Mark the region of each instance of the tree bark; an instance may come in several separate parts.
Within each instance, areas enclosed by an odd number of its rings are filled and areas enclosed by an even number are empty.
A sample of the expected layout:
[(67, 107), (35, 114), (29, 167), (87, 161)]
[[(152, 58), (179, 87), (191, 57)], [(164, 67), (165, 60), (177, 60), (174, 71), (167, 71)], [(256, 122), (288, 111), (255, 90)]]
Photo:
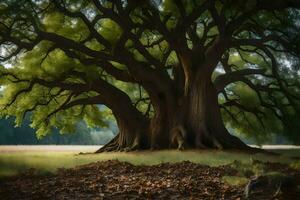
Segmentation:
[(190, 88), (188, 99), (188, 115), (187, 117), (188, 121), (188, 125), (191, 135), (194, 139), (194, 144), (191, 144), (198, 148), (207, 148), (230, 149), (248, 149), (249, 147), (236, 137), (230, 134), (227, 130), (224, 124), (222, 119), (218, 102), (218, 95), (215, 87), (207, 73), (203, 72), (199, 72), (196, 76)]
[(145, 118), (130, 102), (129, 98), (118, 99), (120, 103), (116, 106), (112, 103), (110, 108), (113, 110), (119, 129), (119, 134), (110, 142), (97, 152), (110, 151), (127, 151), (141, 149), (161, 149), (176, 148), (180, 149), (189, 148), (206, 148), (229, 149), (240, 149), (247, 150), (251, 148), (249, 147), (236, 137), (230, 134), (227, 130), (222, 119), (218, 102), (218, 96), (217, 91), (212, 81), (210, 75), (211, 71), (204, 67), (203, 70), (199, 70), (190, 77), (187, 95), (185, 88), (177, 88), (183, 84), (164, 85), (160, 88), (149, 86), (145, 87), (150, 97), (154, 110), (154, 114), (150, 121)]
[(100, 149), (95, 152), (98, 153), (103, 152), (118, 151), (128, 151), (145, 149), (149, 149), (149, 136), (148, 132), (149, 124), (145, 117), (140, 114), (137, 110), (130, 110), (131, 108), (126, 109), (114, 114), (118, 126), (119, 132), (115, 138), (114, 138), (108, 143)]
[(147, 88), (149, 93), (150, 98), (153, 106), (154, 111), (154, 115), (151, 120), (149, 130), (150, 128), (150, 137), (151, 135), (150, 145), (151, 149), (162, 149), (169, 148), (170, 142), (170, 128), (172, 127), (173, 121), (174, 110), (175, 100), (173, 93), (173, 89), (171, 85), (167, 85), (169, 86), (166, 86), (164, 91), (158, 90), (152, 87)]
[(102, 152), (119, 151), (129, 151), (147, 149), (149, 148), (149, 145), (147, 133), (148, 132), (147, 128), (147, 122), (142, 120), (137, 121), (130, 118), (124, 119), (125, 118), (116, 117), (117, 124), (119, 129), (119, 132), (117, 136), (104, 146), (95, 152), (98, 153)]
[(139, 149), (145, 149), (149, 148), (149, 121), (132, 103), (129, 97), (123, 92), (115, 89), (114, 87), (110, 87), (108, 91), (116, 90), (113, 92), (107, 92), (105, 97), (105, 105), (109, 107), (112, 111), (117, 123), (119, 130), (118, 135), (114, 138), (107, 144), (95, 152), (97, 153), (101, 152), (114, 151), (127, 151)]
[(206, 77), (205, 73), (199, 73), (199, 77), (195, 77), (189, 88), (189, 92), (187, 96), (176, 96), (176, 93), (168, 97), (166, 94), (158, 100), (154, 105), (155, 114), (151, 122), (150, 131), (152, 133), (151, 144), (151, 148), (155, 149), (176, 148), (180, 149), (189, 148), (206, 148), (229, 149), (242, 149), (246, 150), (250, 148), (236, 137), (230, 134), (227, 130), (222, 119), (218, 102), (218, 97), (216, 89), (211, 80)]
[(133, 108), (123, 109), (122, 113), (114, 112), (119, 129), (119, 134), (110, 142), (96, 152), (117, 151), (127, 151), (149, 149), (161, 149), (176, 148), (180, 149), (189, 148), (202, 148), (231, 149), (236, 149), (249, 150), (249, 147), (236, 137), (230, 134), (225, 127), (221, 115), (218, 103), (218, 98), (216, 89), (210, 79), (205, 79), (202, 77), (193, 81), (188, 94), (182, 101), (182, 97), (176, 98), (176, 96), (166, 96), (166, 94), (159, 94), (153, 104), (155, 113), (150, 122), (137, 111), (131, 110)]

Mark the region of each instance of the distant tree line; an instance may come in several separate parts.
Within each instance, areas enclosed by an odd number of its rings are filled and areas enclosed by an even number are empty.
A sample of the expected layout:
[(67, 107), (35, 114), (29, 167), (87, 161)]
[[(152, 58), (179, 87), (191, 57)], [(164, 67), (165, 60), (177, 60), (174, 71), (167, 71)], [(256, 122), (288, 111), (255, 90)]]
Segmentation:
[(34, 129), (30, 127), (30, 123), (28, 118), (20, 127), (15, 127), (14, 118), (10, 118), (6, 119), (0, 119), (0, 145), (9, 145), (32, 144), (53, 144), (62, 145), (66, 144), (81, 145), (100, 145), (105, 144), (111, 140), (114, 136), (117, 130), (116, 126), (112, 121), (107, 128), (97, 129), (92, 129), (87, 127), (85, 123), (78, 123), (77, 127), (75, 132), (67, 134), (61, 134), (58, 129), (53, 129), (52, 134), (47, 135), (39, 139), (37, 137)]

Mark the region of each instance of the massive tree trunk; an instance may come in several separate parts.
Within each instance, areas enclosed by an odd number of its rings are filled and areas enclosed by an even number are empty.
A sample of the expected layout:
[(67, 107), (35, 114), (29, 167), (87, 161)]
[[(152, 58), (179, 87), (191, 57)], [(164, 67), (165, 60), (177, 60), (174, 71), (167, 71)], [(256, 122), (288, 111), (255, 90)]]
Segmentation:
[(160, 92), (156, 95), (151, 96), (153, 104), (154, 112), (155, 112), (153, 118), (151, 119), (150, 128), (151, 139), (150, 143), (151, 149), (160, 149), (169, 148), (170, 146), (170, 136), (171, 138), (170, 131), (173, 126), (174, 126), (175, 120), (174, 116), (176, 111), (175, 112), (176, 99), (175, 99), (173, 94), (172, 93), (172, 89), (169, 89), (166, 93)]
[(218, 97), (217, 92), (210, 78), (207, 74), (199, 72), (190, 83), (188, 93), (186, 96), (174, 95), (170, 97), (170, 93), (167, 95), (161, 95), (159, 100), (154, 105), (155, 114), (151, 122), (150, 130), (152, 134), (151, 147), (155, 149), (173, 148), (177, 148), (181, 149), (186, 148), (207, 148), (230, 149), (248, 149), (249, 147), (236, 137), (230, 134), (225, 127), (222, 119), (218, 102)]
[[(163, 86), (159, 88), (148, 85), (145, 89), (149, 95), (154, 110), (154, 114), (150, 120), (144, 116), (131, 104), (129, 99), (124, 98), (123, 100), (119, 99), (120, 103), (116, 108), (114, 103), (111, 107), (116, 118), (119, 129), (119, 134), (110, 142), (97, 152), (108, 151), (115, 151), (145, 149), (158, 149), (177, 148), (181, 149), (188, 148), (207, 148), (230, 149), (249, 149), (249, 147), (236, 137), (230, 134), (225, 127), (222, 119), (218, 102), (218, 95), (215, 87), (211, 79), (211, 72), (207, 70), (209, 68), (199, 68), (189, 75), (189, 81), (184, 82), (182, 78), (176, 79), (170, 84), (164, 82)], [(179, 73), (183, 74), (182, 69)]]
[(194, 79), (190, 88), (187, 104), (188, 109), (187, 124), (189, 131), (188, 133), (192, 134), (194, 143), (192, 145), (197, 148), (215, 148), (228, 149), (233, 148), (242, 149), (246, 149), (249, 147), (236, 137), (230, 134), (225, 127), (222, 119), (218, 102), (218, 97), (216, 89), (212, 82), (210, 77), (204, 72), (199, 72)]
[(177, 148), (181, 149), (188, 148), (206, 148), (229, 149), (249, 149), (249, 147), (236, 137), (230, 134), (225, 127), (222, 119), (218, 102), (218, 97), (216, 89), (209, 76), (204, 73), (199, 73), (191, 81), (187, 95), (179, 95), (174, 90), (170, 89), (165, 92), (152, 91), (151, 99), (154, 110), (154, 115), (150, 122), (137, 110), (132, 106), (125, 104), (121, 107), (116, 108), (113, 112), (116, 118), (119, 129), (119, 134), (110, 142), (97, 152), (110, 151), (126, 151), (142, 149), (160, 149)]
[(181, 149), (186, 148), (207, 148), (230, 149), (248, 149), (248, 146), (235, 137), (229, 134), (224, 125), (219, 108), (216, 90), (212, 82), (201, 80), (201, 84), (193, 84), (187, 97), (184, 101), (176, 99), (179, 103), (172, 106), (168, 106), (163, 98), (156, 103), (155, 114), (150, 123), (141, 115), (136, 112), (129, 112), (121, 114), (114, 112), (119, 129), (119, 134), (110, 142), (97, 152), (110, 151), (127, 151), (143, 149), (158, 149), (177, 148)]

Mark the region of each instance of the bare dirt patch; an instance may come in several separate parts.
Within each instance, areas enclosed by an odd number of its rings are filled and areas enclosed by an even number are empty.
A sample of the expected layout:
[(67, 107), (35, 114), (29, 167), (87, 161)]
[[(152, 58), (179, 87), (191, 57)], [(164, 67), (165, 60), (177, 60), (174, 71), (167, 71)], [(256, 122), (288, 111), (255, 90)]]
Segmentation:
[[(172, 164), (167, 163), (150, 166), (135, 166), (125, 162), (114, 161), (97, 162), (70, 169), (61, 169), (56, 174), (40, 175), (36, 175), (34, 170), (29, 170), (25, 173), (14, 177), (6, 178), (0, 181), (0, 196), (6, 199), (99, 199), (236, 199), (244, 199), (244, 189), (245, 185), (235, 186), (228, 185), (222, 181), (222, 176), (235, 176), (238, 172), (229, 165), (216, 167), (211, 167), (204, 165), (196, 164), (189, 162), (184, 162)], [(300, 172), (295, 170), (289, 169), (283, 165), (273, 165), (269, 163), (266, 165), (272, 168), (285, 168), (285, 173), (298, 177), (300, 181)], [(286, 197), (279, 195), (277, 199), (286, 199)]]

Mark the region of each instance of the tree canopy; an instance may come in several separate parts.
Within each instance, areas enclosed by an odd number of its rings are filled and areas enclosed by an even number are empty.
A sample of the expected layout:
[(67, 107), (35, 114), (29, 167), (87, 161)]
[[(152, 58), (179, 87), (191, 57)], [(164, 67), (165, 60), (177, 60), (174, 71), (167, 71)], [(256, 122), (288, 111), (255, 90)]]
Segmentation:
[(54, 126), (64, 132), (72, 131), (82, 119), (91, 127), (105, 126), (105, 116), (112, 114), (117, 121), (121, 133), (107, 146), (107, 150), (142, 148), (163, 148), (185, 144), (192, 147), (244, 148), (244, 145), (226, 131), (223, 122), (238, 131), (258, 139), (269, 134), (283, 134), (299, 144), (300, 96), (299, 68), (300, 48), (300, 3), (296, 0), (248, 0), (244, 1), (222, 0), (111, 0), (5, 0), (0, 2), (0, 65), (2, 62), (0, 83), (4, 91), (0, 102), (2, 116), (16, 116), (16, 122), (19, 126), (27, 112), (31, 113), (32, 127), (36, 128), (39, 136), (47, 135)]

